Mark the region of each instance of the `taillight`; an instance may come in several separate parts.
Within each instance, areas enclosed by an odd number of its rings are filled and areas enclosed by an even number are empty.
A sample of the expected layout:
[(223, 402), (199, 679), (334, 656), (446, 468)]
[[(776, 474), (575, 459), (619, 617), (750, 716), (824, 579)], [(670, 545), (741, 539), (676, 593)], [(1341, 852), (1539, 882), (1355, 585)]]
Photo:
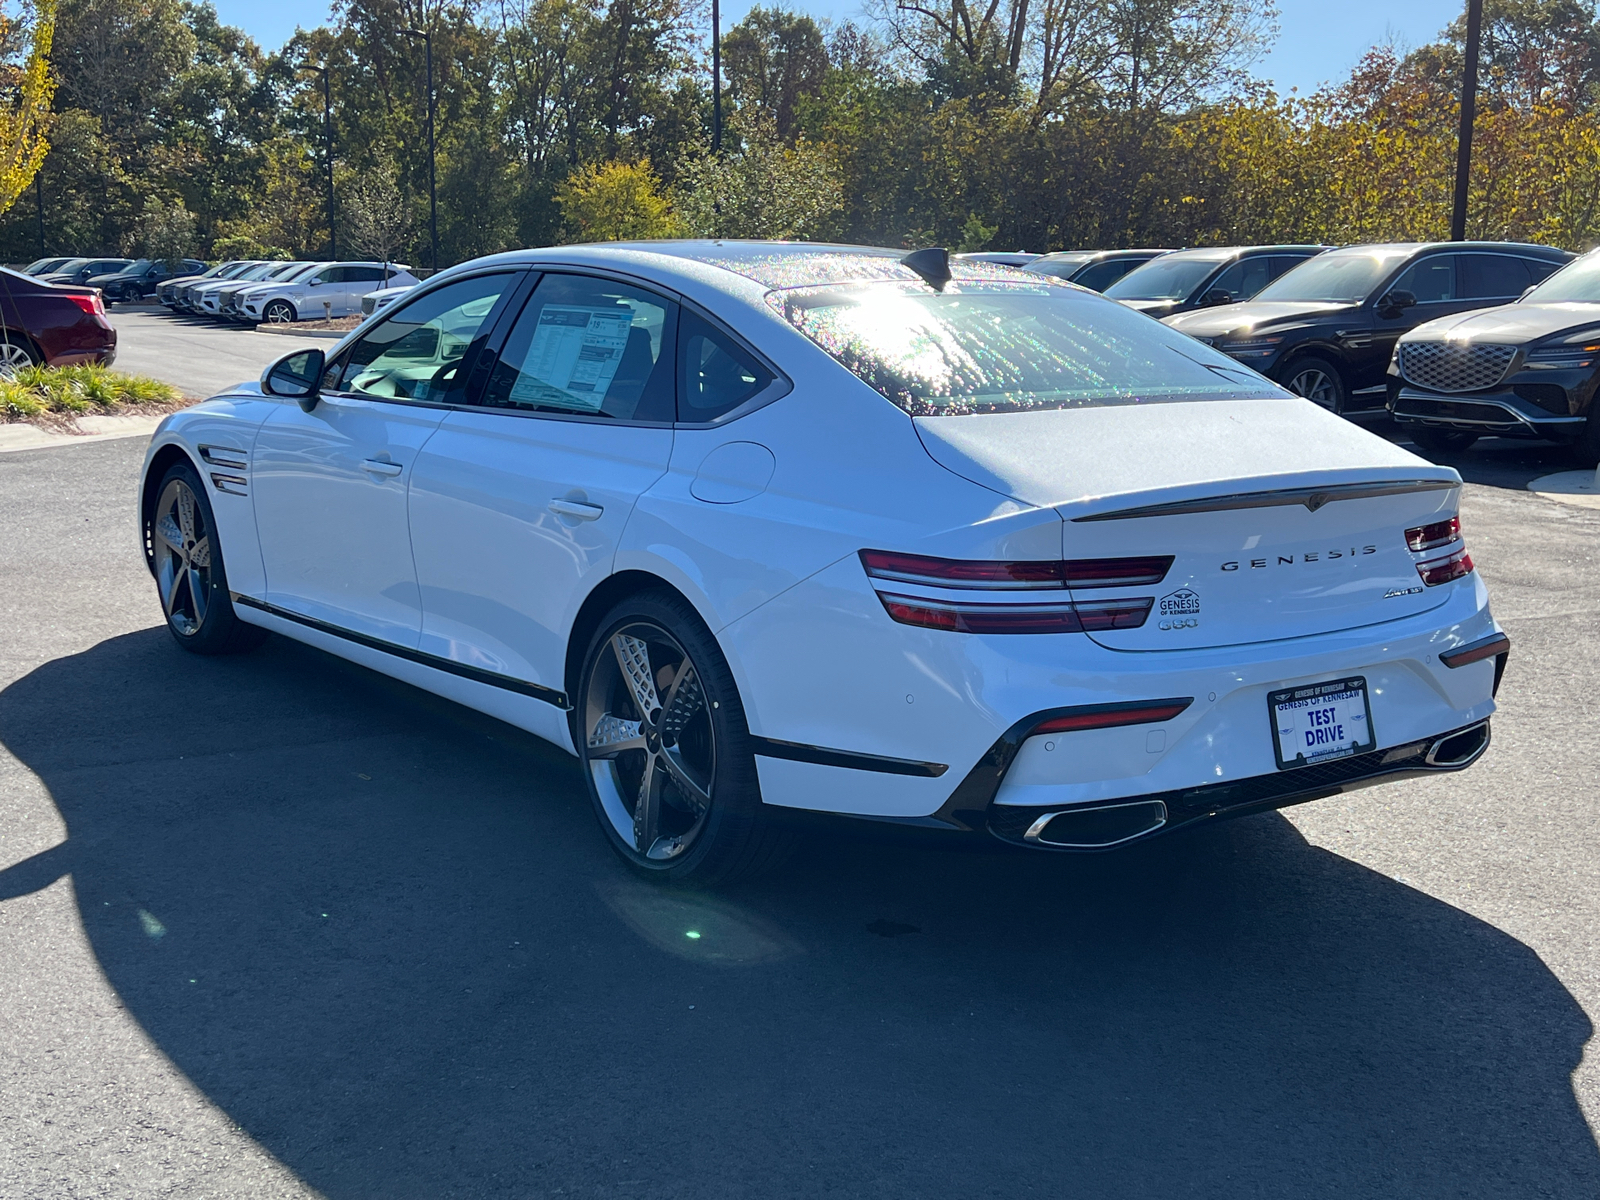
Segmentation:
[(1470, 555), (1462, 548), (1445, 558), (1417, 564), (1417, 570), (1424, 584), (1430, 587), (1447, 583), (1463, 577), (1472, 572), (1474, 568)]
[(875, 550), (862, 550), (859, 555), (869, 577), (949, 588), (1027, 589), (1078, 587), (1110, 587), (1159, 584), (1175, 561), (1172, 555), (1107, 559), (1002, 561), (992, 560), (959, 560)]
[(1188, 708), (1193, 701), (1193, 697), (1087, 706), (1068, 709), (1042, 721), (1031, 730), (1031, 734), (1064, 732), (1161, 722), (1174, 718)]
[(1004, 604), (951, 602), (879, 592), (879, 597), (891, 618), (900, 623), (954, 632), (989, 634), (1073, 633), (1142, 627), (1153, 605), (1153, 597), (1071, 603), (1039, 604)]
[(1405, 530), (1406, 543), (1412, 551), (1421, 552), (1452, 543), (1460, 540), (1460, 523), (1458, 515), (1447, 520)]
[(101, 293), (97, 290), (86, 295), (74, 293), (69, 293), (66, 298), (87, 314), (93, 316), (105, 316), (105, 310), (103, 304)]

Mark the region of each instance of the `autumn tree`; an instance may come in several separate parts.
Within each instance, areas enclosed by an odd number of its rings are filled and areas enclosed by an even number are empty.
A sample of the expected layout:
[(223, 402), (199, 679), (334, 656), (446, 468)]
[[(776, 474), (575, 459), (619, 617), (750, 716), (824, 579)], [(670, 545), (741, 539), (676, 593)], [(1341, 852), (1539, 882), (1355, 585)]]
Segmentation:
[(55, 23), (55, 0), (26, 0), (18, 16), (0, 12), (0, 81), (7, 99), (0, 107), (0, 214), (11, 208), (23, 191), (31, 185), (49, 150), (46, 131), (55, 83), (49, 66)]

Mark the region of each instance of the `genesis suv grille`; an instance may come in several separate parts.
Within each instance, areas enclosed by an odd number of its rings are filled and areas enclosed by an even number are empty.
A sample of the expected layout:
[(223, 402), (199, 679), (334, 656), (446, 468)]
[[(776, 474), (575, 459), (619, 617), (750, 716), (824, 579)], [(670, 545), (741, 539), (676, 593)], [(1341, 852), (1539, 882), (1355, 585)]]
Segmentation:
[(1451, 393), (1483, 390), (1495, 386), (1505, 375), (1517, 353), (1516, 347), (1486, 344), (1418, 341), (1400, 344), (1399, 370), (1406, 382), (1435, 391)]

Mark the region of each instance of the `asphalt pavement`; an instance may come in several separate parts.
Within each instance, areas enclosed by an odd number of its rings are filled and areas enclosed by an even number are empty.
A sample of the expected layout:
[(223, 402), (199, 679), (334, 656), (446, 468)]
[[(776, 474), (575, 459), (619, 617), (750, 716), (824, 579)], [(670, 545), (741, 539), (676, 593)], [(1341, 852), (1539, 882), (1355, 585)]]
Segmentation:
[(661, 891), (634, 879), (605, 848), (571, 759), (518, 731), (279, 637), (246, 656), (202, 661), (171, 646), (135, 543), (133, 492), (143, 445), (130, 439), (0, 455), (0, 1191), (0, 1197), (666, 1197), (701, 1200), (795, 1197), (1019, 1198), (1584, 1197), (1600, 1196), (1600, 1071), (1586, 1053), (1600, 1008), (1600, 822), (1595, 821), (1600, 515), (1521, 491), (1528, 477), (1563, 467), (1554, 453), (1492, 444), (1463, 457), (1467, 543), (1515, 643), (1490, 752), (1468, 773), (1379, 787), (1102, 856), (1044, 856), (912, 842), (853, 823), (815, 832), (782, 873), (719, 895)]
[[(259, 332), (253, 328), (171, 313), (164, 308), (113, 306), (107, 315), (118, 331), (116, 369), (151, 376), (179, 387), (187, 395), (198, 399), (217, 394), (242, 381), (255, 381), (268, 364), (302, 345), (289, 335)], [(328, 342), (308, 340), (303, 344), (327, 347)]]

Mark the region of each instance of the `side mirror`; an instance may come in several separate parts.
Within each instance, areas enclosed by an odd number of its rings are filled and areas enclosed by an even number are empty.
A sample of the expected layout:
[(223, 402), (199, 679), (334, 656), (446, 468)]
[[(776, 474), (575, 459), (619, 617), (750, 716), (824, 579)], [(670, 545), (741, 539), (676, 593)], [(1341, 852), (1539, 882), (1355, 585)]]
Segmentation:
[(1382, 314), (1392, 316), (1417, 305), (1418, 301), (1416, 297), (1412, 292), (1404, 290), (1393, 290), (1386, 294), (1380, 301), (1378, 307)]
[(321, 286), (322, 282), (321, 278), (313, 278), (308, 281), (308, 286), (313, 287)]
[(321, 379), (326, 367), (324, 350), (314, 348), (293, 352), (272, 363), (263, 373), (260, 380), (263, 393), (297, 399), (303, 411), (310, 412), (315, 408), (319, 396)]
[(1204, 307), (1224, 305), (1233, 303), (1233, 296), (1226, 290), (1218, 288), (1209, 290), (1202, 295), (1199, 304)]

